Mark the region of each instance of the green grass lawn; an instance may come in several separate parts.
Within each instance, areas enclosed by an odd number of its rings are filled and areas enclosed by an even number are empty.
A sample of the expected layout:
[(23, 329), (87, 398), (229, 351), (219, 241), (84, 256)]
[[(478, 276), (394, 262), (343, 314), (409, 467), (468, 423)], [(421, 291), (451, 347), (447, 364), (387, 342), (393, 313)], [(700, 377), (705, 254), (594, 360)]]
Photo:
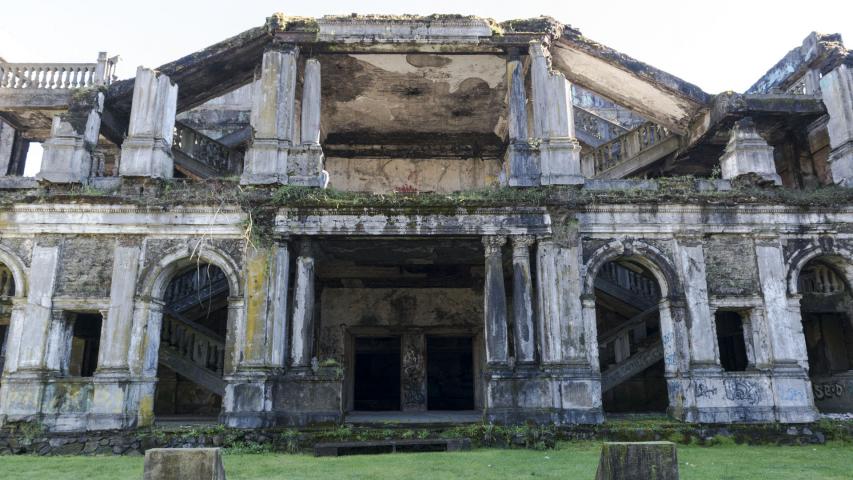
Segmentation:
[[(558, 449), (545, 451), (486, 449), (455, 453), (433, 453), (317, 458), (307, 455), (261, 454), (226, 454), (224, 458), (228, 480), (253, 479), (409, 479), (492, 479), (517, 478), (594, 479), (600, 446), (596, 443), (563, 443)], [(777, 480), (800, 479), (853, 479), (853, 445), (840, 443), (821, 446), (784, 447), (727, 445), (710, 447), (678, 446), (681, 478), (685, 480), (716, 479), (770, 479)], [(139, 457), (66, 457), (0, 456), (0, 479), (94, 480), (141, 479), (143, 459)]]

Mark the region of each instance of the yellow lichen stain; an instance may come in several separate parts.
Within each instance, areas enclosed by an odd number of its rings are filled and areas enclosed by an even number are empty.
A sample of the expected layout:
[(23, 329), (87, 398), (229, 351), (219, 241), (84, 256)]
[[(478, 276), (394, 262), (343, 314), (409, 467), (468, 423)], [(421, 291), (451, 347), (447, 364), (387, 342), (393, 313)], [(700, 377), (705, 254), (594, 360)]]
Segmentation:
[(147, 426), (152, 425), (154, 420), (153, 403), (153, 396), (145, 395), (140, 399), (138, 415), (138, 422), (139, 426)]
[(269, 259), (269, 250), (257, 250), (250, 257), (247, 263), (247, 272), (246, 297), (247, 301), (245, 337), (245, 344), (242, 349), (243, 357), (248, 358), (252, 357), (258, 327), (265, 315), (265, 286)]

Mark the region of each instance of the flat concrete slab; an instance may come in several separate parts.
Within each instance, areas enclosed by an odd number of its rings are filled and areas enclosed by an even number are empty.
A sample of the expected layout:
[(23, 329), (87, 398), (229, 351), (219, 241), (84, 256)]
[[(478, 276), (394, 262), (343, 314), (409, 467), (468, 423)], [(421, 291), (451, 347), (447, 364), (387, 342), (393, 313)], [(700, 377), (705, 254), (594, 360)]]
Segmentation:
[(314, 445), (314, 453), (316, 457), (372, 454), (438, 452), (471, 450), (471, 441), (467, 437), (457, 439), (437, 439), (366, 441), (360, 442), (339, 442), (319, 443)]

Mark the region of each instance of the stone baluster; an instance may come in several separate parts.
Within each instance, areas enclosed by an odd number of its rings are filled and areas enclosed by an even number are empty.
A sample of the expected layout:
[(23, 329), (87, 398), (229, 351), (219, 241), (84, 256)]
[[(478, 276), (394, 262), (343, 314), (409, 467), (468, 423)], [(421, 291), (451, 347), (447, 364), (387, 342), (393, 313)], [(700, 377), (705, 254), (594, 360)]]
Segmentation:
[(292, 318), (293, 326), (291, 353), (291, 363), (294, 369), (307, 369), (311, 364), (314, 335), (315, 267), (311, 243), (310, 239), (304, 238), (301, 243), (300, 254), (296, 261), (296, 276), (293, 300), (293, 314)]
[(731, 131), (729, 140), (724, 153), (720, 159), (722, 175), (723, 179), (734, 179), (742, 175), (755, 174), (767, 181), (781, 186), (781, 178), (776, 172), (773, 149), (759, 134), (752, 119), (748, 117), (735, 123)]
[(172, 148), (178, 92), (178, 86), (173, 84), (168, 76), (139, 66), (136, 74), (128, 132), (128, 136), (122, 144), (119, 174), (123, 176), (162, 178), (173, 178), (173, 167)]
[(294, 129), (295, 93), (297, 77), (297, 60), (300, 51), (295, 45), (266, 51), (263, 56), (260, 78), (256, 85), (254, 93), (250, 121), (253, 131), (252, 141), (244, 160), (244, 169), (241, 179), (242, 184), (288, 184), (288, 155), (294, 139)]
[(513, 305), (515, 358), (517, 362), (522, 364), (534, 362), (535, 346), (533, 301), (533, 290), (530, 265), (530, 248), (535, 242), (533, 237), (525, 235), (512, 237), (513, 255)]
[(829, 116), (827, 127), (830, 142), (831, 152), (829, 156), (829, 164), (833, 180), (836, 184), (853, 187), (853, 66), (843, 64), (822, 77), (820, 81), (820, 91)]
[(485, 249), (485, 274), (484, 297), (486, 359), (489, 366), (493, 367), (500, 366), (506, 366), (508, 361), (508, 343), (506, 298), (503, 273), (502, 247), (506, 242), (506, 238), (502, 236), (484, 236), (483, 241)]
[(100, 92), (90, 92), (74, 101), (67, 113), (53, 117), (50, 138), (43, 143), (44, 150), (41, 166), (37, 178), (56, 183), (75, 183), (84, 181), (94, 174), (92, 153), (97, 146), (104, 103), (104, 94)]
[(583, 183), (580, 162), (580, 146), (575, 137), (571, 85), (561, 73), (552, 70), (550, 64), (550, 55), (545, 45), (539, 42), (531, 42), (529, 49), (531, 64), (534, 137), (539, 141), (540, 157), (541, 184), (576, 184)]

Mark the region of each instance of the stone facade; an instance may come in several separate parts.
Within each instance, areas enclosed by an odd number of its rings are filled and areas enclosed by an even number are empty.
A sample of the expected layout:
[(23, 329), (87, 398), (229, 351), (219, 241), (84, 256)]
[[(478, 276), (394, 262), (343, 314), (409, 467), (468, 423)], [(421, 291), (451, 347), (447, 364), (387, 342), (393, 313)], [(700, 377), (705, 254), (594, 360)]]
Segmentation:
[[(758, 92), (712, 98), (696, 87), (581, 37), (580, 33), (545, 17), (501, 24), (472, 17), (326, 17), (316, 20), (276, 15), (261, 26), (199, 53), (93, 91), (55, 92), (49, 129), (43, 122), (44, 97), (0, 75), (0, 165), (19, 161), (23, 136), (46, 144), (38, 182), (18, 177), (10, 166), (0, 181), (0, 364), (0, 423), (38, 422), (52, 433), (131, 429), (186, 415), (239, 428), (303, 426), (363, 416), (373, 423), (402, 418), (428, 419), (433, 410), (465, 419), (507, 423), (592, 424), (626, 411), (662, 411), (684, 422), (811, 422), (822, 412), (853, 410), (853, 254), (853, 210), (845, 161), (852, 115), (847, 51), (813, 40), (827, 52), (815, 58), (786, 57), (787, 75), (771, 70)], [(803, 190), (817, 168), (827, 172), (822, 189)], [(74, 448), (98, 451), (112, 444), (80, 440)], [(823, 150), (812, 148), (820, 136), (829, 138)], [(112, 158), (113, 176), (98, 166)], [(813, 79), (815, 69), (826, 70), (819, 84)], [(810, 92), (793, 88), (804, 77)]]

